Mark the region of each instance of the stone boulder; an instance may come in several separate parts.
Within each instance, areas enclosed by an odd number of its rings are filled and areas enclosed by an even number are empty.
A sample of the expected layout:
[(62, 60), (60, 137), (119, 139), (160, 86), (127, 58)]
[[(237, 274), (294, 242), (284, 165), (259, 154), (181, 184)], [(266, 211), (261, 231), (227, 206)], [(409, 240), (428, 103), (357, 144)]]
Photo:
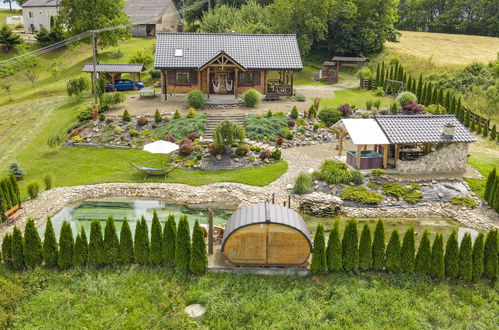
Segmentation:
[(343, 201), (338, 197), (320, 192), (316, 192), (302, 196), (299, 201), (299, 209), (302, 213), (313, 216), (320, 217), (330, 217), (335, 216), (340, 214), (342, 209)]

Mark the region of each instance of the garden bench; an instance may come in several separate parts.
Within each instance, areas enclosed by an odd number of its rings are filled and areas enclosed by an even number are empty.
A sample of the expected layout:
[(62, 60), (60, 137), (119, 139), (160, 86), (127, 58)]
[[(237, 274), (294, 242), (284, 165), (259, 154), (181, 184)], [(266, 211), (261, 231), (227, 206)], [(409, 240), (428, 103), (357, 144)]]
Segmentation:
[(4, 214), (5, 217), (7, 217), (7, 220), (12, 220), (16, 218), (20, 215), (24, 213), (25, 211), (24, 209), (20, 208), (20, 205), (16, 205), (6, 212)]

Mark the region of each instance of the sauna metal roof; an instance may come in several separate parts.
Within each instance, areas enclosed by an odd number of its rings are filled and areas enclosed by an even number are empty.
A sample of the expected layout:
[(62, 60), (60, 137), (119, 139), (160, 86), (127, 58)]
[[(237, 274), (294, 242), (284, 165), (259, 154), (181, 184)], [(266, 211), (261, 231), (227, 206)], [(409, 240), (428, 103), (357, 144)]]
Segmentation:
[(276, 205), (269, 203), (262, 203), (249, 206), (235, 212), (229, 219), (225, 227), (225, 228), (221, 250), (223, 251), (226, 240), (231, 234), (241, 228), (255, 224), (278, 224), (294, 228), (304, 235), (309, 243), (311, 250), (312, 248), (312, 244), (307, 226), (302, 217), (295, 211), (285, 207)]

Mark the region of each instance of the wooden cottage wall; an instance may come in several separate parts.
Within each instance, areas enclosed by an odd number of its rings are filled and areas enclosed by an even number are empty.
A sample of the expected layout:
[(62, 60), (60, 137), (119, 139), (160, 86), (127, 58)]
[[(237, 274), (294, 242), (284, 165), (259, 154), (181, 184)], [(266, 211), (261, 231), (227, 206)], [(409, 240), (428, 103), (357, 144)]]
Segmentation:
[(267, 79), (267, 71), (254, 71), (254, 74), (258, 74), (259, 75), (259, 79), (254, 79), (254, 84), (253, 86), (249, 86), (245, 85), (244, 86), (238, 85), (237, 92), (238, 95), (242, 94), (248, 90), (250, 89), (254, 89), (261, 93), (261, 94), (265, 94), (266, 93), (266, 89), (265, 87)]
[[(199, 71), (195, 70), (162, 70), (165, 76), (166, 88), (166, 94), (186, 94), (195, 89), (201, 89), (201, 81)], [(190, 78), (190, 84), (182, 85), (175, 85), (176, 75), (177, 72), (189, 72)]]

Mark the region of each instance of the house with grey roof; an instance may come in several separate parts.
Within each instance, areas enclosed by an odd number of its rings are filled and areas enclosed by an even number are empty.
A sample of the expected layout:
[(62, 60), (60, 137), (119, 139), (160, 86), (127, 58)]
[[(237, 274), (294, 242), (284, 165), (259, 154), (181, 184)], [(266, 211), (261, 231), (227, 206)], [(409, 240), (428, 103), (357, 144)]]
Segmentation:
[(466, 169), (469, 143), (475, 142), (476, 138), (457, 119), (454, 115), (380, 115), (372, 119), (342, 119), (332, 127), (338, 130), (339, 146), (338, 156), (342, 157), (343, 148), (345, 137), (349, 137), (354, 150), (347, 151), (345, 160), (347, 164), (356, 169), (365, 169), (380, 168), (391, 169), (398, 173), (416, 174), (423, 173), (463, 173)]
[(162, 96), (166, 101), (168, 95), (185, 94), (196, 89), (200, 90), (206, 94), (219, 94), (236, 96), (250, 89), (254, 89), (268, 97), (291, 96), (293, 92), (293, 74), (303, 68), (296, 36), (287, 34), (250, 34), (228, 33), (158, 33), (157, 38), (154, 68), (161, 70)]
[(134, 24), (130, 33), (134, 36), (141, 37), (154, 36), (159, 32), (176, 32), (181, 21), (181, 17), (173, 1), (171, 0), (126, 0), (125, 12), (132, 22)]
[(21, 5), (22, 9), (24, 25), (24, 32), (28, 34), (29, 33), (35, 33), (39, 31), (43, 28), (50, 30), (51, 26), (51, 18), (57, 16), (60, 9), (59, 0), (29, 0)]

